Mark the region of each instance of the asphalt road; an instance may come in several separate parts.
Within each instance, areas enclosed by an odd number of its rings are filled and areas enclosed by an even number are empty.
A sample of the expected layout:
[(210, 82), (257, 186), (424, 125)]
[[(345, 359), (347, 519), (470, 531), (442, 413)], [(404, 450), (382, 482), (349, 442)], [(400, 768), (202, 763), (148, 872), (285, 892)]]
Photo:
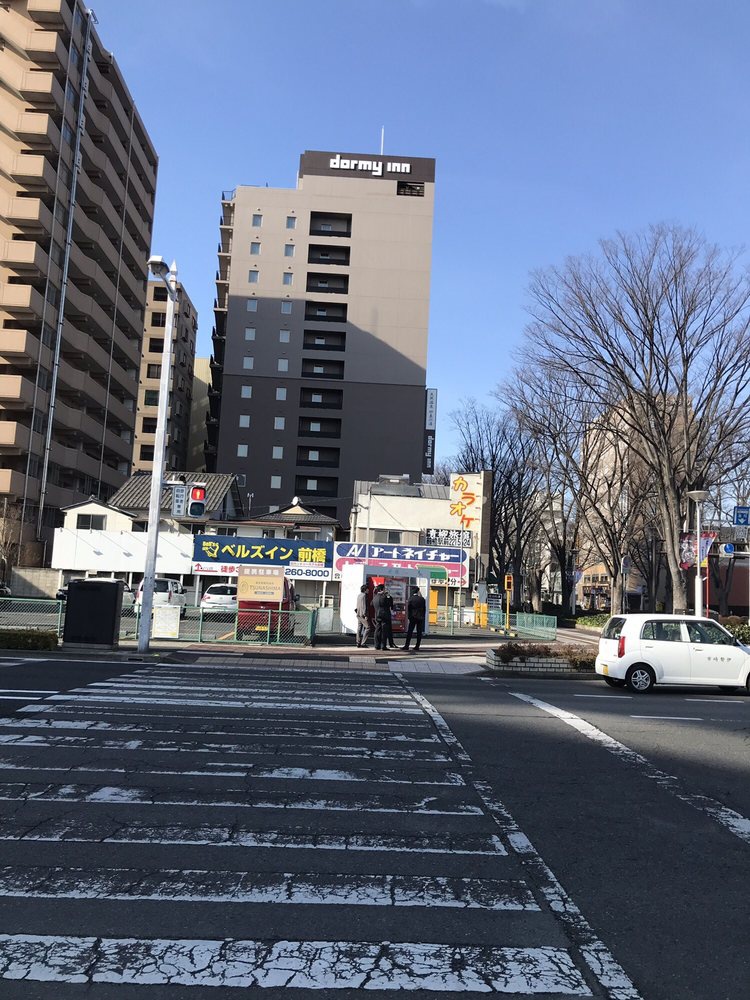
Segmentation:
[(524, 681), (341, 669), (183, 665), (62, 661), (9, 662), (0, 666), (0, 684), (19, 697), (0, 706), (0, 995), (6, 1000), (63, 1000), (88, 994), (100, 1000), (191, 1000), (222, 988), (260, 986), (271, 1000), (293, 987), (296, 997), (351, 999), (359, 989), (385, 997), (402, 988), (419, 1000), (447, 992), (491, 992), (540, 998), (583, 996), (623, 1000), (735, 1000), (748, 995), (747, 934), (750, 834), (747, 764), (750, 698), (689, 689), (636, 697), (593, 682)]

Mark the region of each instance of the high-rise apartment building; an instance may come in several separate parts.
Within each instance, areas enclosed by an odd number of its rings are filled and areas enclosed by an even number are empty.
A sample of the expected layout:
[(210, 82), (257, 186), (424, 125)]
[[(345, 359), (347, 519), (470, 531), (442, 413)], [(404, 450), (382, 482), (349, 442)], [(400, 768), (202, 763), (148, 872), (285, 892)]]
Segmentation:
[(208, 450), (209, 468), (245, 475), (246, 489), (253, 494), (253, 510), (276, 509), (298, 495), (307, 506), (347, 520), (354, 480), (375, 479), (383, 471), (420, 476), (423, 470), (426, 366), (435, 161), (431, 159), (308, 151), (301, 156), (296, 189), (243, 186), (226, 193), (222, 201)]
[(209, 391), (211, 387), (211, 374), (210, 359), (206, 357), (196, 357), (194, 364), (193, 395), (190, 413), (190, 430), (186, 470), (199, 472), (206, 470), (207, 419), (209, 415)]
[[(172, 343), (170, 390), (167, 423), (166, 468), (183, 470), (189, 467), (188, 460), (196, 342), (198, 321), (195, 309), (183, 286), (178, 283)], [(152, 471), (159, 399), (159, 387), (166, 329), (168, 291), (163, 281), (149, 281), (141, 360), (132, 472)]]
[(22, 512), (26, 538), (40, 538), (56, 521), (58, 509), (90, 495), (107, 500), (130, 472), (146, 290), (146, 263), (150, 249), (157, 166), (156, 153), (112, 54), (103, 46), (94, 27), (94, 14), (79, 0), (10, 0), (0, 5), (0, 123), (0, 497)]

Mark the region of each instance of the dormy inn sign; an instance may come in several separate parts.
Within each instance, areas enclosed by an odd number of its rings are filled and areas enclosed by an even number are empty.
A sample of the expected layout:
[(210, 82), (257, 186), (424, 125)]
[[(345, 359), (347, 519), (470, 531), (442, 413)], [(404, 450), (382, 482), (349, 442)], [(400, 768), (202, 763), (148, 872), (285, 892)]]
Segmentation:
[(410, 162), (396, 161), (387, 161), (371, 159), (356, 159), (343, 157), (338, 153), (329, 159), (330, 168), (336, 170), (353, 170), (367, 172), (376, 177), (381, 177), (385, 174), (411, 174), (411, 166)]

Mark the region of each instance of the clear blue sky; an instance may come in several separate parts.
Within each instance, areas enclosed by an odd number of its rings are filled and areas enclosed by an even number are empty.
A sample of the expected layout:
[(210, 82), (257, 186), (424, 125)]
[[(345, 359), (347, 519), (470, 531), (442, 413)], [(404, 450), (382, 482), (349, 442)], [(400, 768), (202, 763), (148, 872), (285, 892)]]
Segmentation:
[(148, 0), (91, 0), (103, 43), (115, 53), (160, 156), (153, 252), (177, 258), (180, 274), (200, 314), (199, 354), (209, 354), (221, 190), (243, 184), (294, 186), (299, 155), (305, 148), (378, 152), (381, 125), (386, 126), (386, 153), (436, 157), (437, 170), (428, 384), (439, 389), (438, 459), (456, 446), (448, 414), (468, 395), (482, 400), (507, 371), (525, 324), (526, 287), (530, 270), (594, 249), (598, 237), (664, 220), (694, 226), (723, 246), (744, 246), (748, 231), (750, 112), (750, 4), (737, 0), (181, 0), (161, 4)]

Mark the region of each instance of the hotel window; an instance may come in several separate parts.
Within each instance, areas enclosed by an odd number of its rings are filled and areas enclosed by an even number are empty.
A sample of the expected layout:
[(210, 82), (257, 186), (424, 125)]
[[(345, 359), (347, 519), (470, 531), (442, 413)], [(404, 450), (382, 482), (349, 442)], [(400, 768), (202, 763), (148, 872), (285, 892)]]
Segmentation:
[(320, 457), (318, 450), (314, 450), (310, 449), (308, 453), (308, 460), (318, 462)]
[(317, 421), (310, 421), (309, 428), (310, 432), (314, 432), (317, 433), (321, 431), (321, 423)]
[(250, 428), (250, 414), (239, 414), (239, 428)]
[(246, 310), (249, 312), (257, 312), (258, 304), (257, 299), (251, 299), (253, 298), (247, 300), (246, 305)]
[(292, 310), (292, 302), (281, 302), (281, 314), (291, 314)]
[(311, 402), (316, 403), (323, 403), (323, 397), (321, 393), (311, 393)]
[(272, 459), (277, 460), (283, 459), (283, 446), (274, 446), (272, 449)]
[(245, 341), (254, 341), (256, 336), (256, 332), (255, 328), (245, 328)]
[(144, 406), (158, 406), (159, 398), (159, 390), (146, 390), (144, 394)]
[(288, 359), (284, 358), (280, 358), (282, 359), (278, 359), (277, 368), (279, 372), (288, 372), (289, 366)]
[(308, 479), (306, 485), (306, 489), (313, 491), (317, 490), (318, 486), (318, 479)]
[(279, 339), (280, 343), (290, 343), (290, 330), (279, 330)]
[(295, 251), (295, 246), (292, 244), (286, 244), (284, 248), (284, 257), (294, 257)]
[(263, 217), (262, 214), (253, 214), (252, 219), (252, 227), (256, 228), (260, 228), (262, 225), (262, 221)]
[(243, 361), (243, 368), (246, 370), (252, 370), (254, 367), (254, 357), (250, 356), (244, 356)]
[(274, 430), (285, 430), (285, 417), (281, 416), (274, 417)]
[(271, 489), (281, 489), (281, 476), (271, 476)]
[(248, 274), (248, 283), (258, 283), (259, 279), (259, 272), (256, 270), (250, 270)]
[(237, 444), (237, 457), (248, 457), (248, 444)]
[(261, 250), (261, 246), (260, 242), (252, 242), (250, 245), (250, 255), (260, 255)]
[(284, 387), (277, 387), (276, 392), (276, 401), (285, 401), (287, 398), (287, 389)]
[(287, 216), (286, 221), (286, 229), (295, 229), (297, 220), (295, 216)]
[(148, 349), (150, 353), (155, 353), (159, 354), (163, 353), (164, 347), (164, 338), (149, 338)]
[(151, 327), (157, 327), (162, 328), (166, 327), (166, 313), (160, 312), (153, 312), (151, 316)]
[(283, 285), (290, 286), (293, 282), (293, 274), (289, 272), (285, 272), (283, 275)]
[(252, 398), (252, 386), (248, 385), (243, 385), (241, 388), (241, 398), (247, 399)]

